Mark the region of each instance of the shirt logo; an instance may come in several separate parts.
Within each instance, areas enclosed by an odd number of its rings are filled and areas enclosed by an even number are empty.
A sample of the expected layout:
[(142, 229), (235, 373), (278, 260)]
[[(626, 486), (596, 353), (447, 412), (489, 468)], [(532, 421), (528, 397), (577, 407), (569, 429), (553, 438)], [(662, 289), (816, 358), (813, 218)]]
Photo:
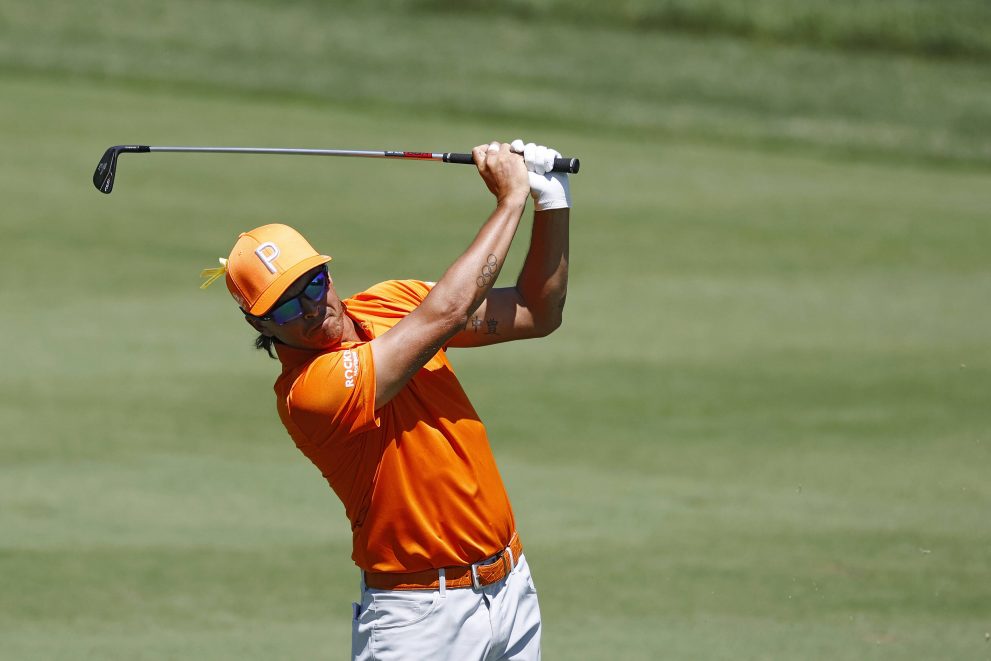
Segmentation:
[(276, 244), (269, 242), (265, 242), (258, 246), (254, 252), (264, 264), (269, 272), (273, 274), (277, 273), (277, 269), (273, 263), (275, 259), (279, 256), (280, 251)]
[(344, 386), (347, 388), (354, 388), (354, 380), (358, 372), (359, 365), (357, 355), (353, 350), (344, 350), (342, 363), (344, 368)]

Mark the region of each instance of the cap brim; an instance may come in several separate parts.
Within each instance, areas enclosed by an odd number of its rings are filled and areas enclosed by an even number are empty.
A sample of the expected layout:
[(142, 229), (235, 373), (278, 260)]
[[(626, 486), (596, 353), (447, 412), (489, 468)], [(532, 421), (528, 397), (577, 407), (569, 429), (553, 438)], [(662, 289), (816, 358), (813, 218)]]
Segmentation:
[(247, 312), (255, 316), (261, 316), (268, 311), (292, 284), (297, 279), (311, 269), (331, 261), (331, 257), (324, 255), (315, 255), (305, 259), (279, 275), (259, 297)]

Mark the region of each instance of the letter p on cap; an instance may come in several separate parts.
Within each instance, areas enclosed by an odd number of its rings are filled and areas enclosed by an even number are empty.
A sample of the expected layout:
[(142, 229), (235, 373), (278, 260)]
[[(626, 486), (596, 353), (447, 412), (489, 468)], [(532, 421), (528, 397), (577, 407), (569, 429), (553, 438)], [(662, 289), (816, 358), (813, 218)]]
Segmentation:
[(264, 264), (270, 273), (274, 274), (278, 271), (273, 263), (280, 253), (279, 247), (272, 242), (265, 242), (258, 246), (254, 252)]

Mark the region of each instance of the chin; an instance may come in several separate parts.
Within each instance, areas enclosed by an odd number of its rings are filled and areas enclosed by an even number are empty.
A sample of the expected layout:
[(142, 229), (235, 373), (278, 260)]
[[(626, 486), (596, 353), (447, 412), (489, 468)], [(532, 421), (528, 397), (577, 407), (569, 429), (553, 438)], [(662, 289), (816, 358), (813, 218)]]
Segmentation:
[(337, 346), (341, 343), (342, 336), (341, 329), (335, 326), (332, 319), (326, 319), (319, 329), (315, 331), (309, 340), (317, 349), (328, 349)]

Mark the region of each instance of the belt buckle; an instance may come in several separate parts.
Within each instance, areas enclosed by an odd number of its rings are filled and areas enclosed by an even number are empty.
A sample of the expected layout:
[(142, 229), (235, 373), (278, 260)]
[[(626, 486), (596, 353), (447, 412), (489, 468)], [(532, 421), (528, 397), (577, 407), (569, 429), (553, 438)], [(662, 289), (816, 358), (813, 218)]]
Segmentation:
[(483, 565), (487, 566), (495, 564), (497, 562), (501, 562), (505, 571), (505, 575), (510, 574), (514, 567), (514, 561), (510, 550), (509, 554), (504, 550), (499, 553), (478, 563), (474, 563), (470, 565), (472, 583), (472, 587), (476, 590), (481, 590), (482, 586), (479, 575), (477, 570), (478, 566)]
[(476, 564), (470, 565), (471, 572), (472, 586), (475, 591), (480, 591), (482, 587), (478, 574)]

